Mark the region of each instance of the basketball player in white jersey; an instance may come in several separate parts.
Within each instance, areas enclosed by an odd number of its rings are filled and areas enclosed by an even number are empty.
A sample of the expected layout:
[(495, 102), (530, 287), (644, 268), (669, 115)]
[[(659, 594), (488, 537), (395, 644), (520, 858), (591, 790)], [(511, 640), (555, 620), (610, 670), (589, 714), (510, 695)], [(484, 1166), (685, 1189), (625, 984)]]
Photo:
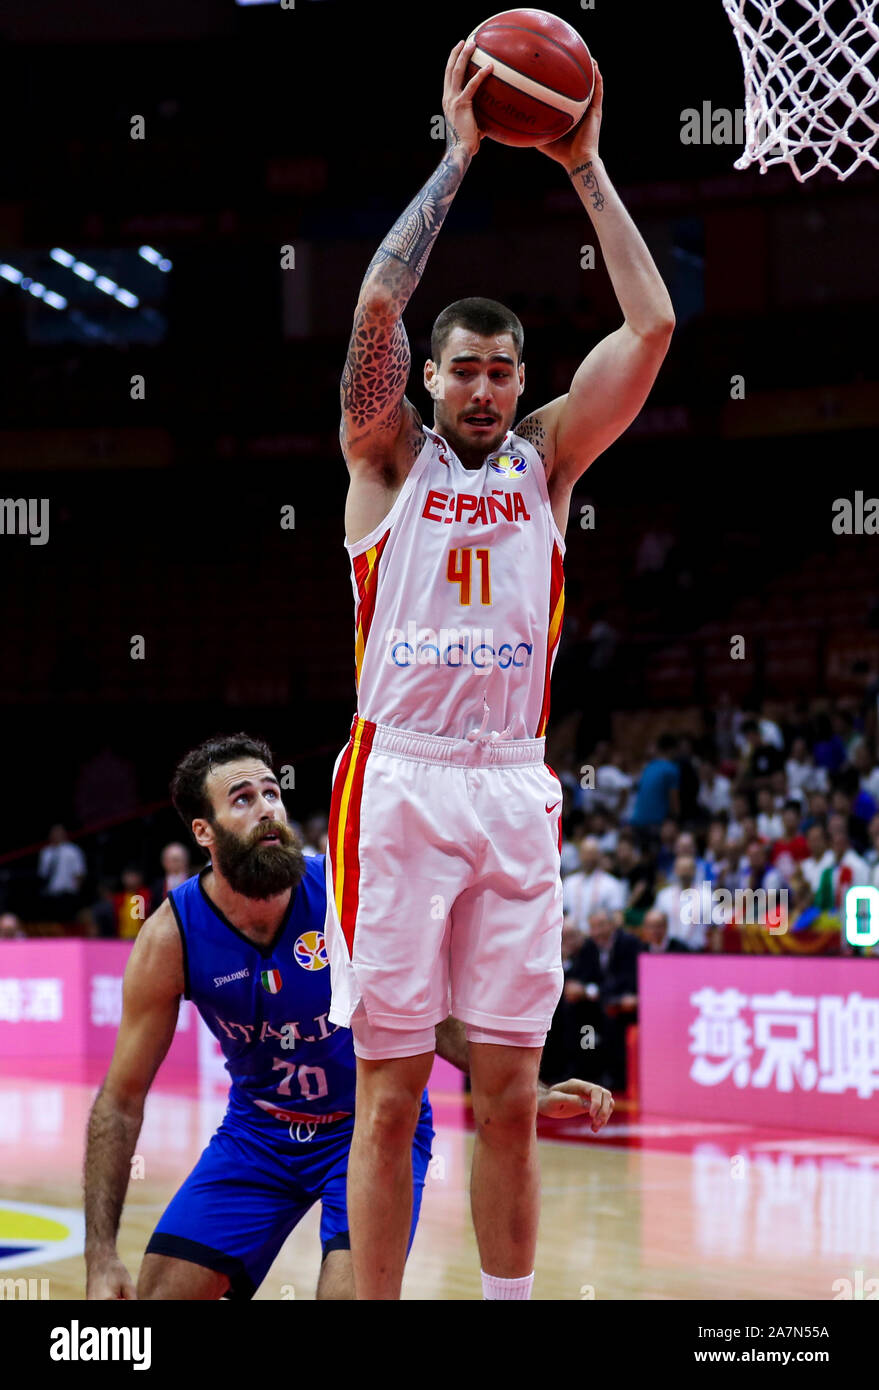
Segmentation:
[[(638, 415), (667, 351), (674, 323), (671, 301), (645, 244), (608, 179), (597, 150), (602, 98), (600, 73), (591, 107), (575, 131), (543, 150), (563, 166), (590, 217), (624, 318), (621, 326), (593, 348), (577, 371), (569, 391), (512, 427), (525, 382), (520, 321), (495, 300), (461, 300), (439, 314), (422, 380), (435, 405), (432, 428), (405, 397), (411, 355), (401, 314), (421, 278), (430, 250), (481, 139), (472, 110), (473, 95), (492, 64), (463, 84), (472, 45), (457, 44), (445, 72), (446, 152), (439, 166), (381, 244), (362, 283), (342, 383), (341, 443), (351, 477), (344, 519), (356, 606), (357, 716), (335, 768), (327, 855), (329, 944), (333, 987), (331, 1022), (352, 1027), (358, 1063), (358, 1108), (347, 1182), (356, 1297), (399, 1298), (411, 1209), (411, 1144), (420, 1098), (432, 1066), (435, 1024), (451, 1012), (467, 1026), (476, 1132), (470, 1195), (486, 1299), (529, 1298), (532, 1286), (539, 1203), (535, 1122), (538, 1064), (561, 987), (560, 783), (543, 761), (551, 672), (562, 624), (564, 538), (572, 487), (584, 471)], [(611, 1112), (612, 1098), (604, 1091), (599, 1126)]]

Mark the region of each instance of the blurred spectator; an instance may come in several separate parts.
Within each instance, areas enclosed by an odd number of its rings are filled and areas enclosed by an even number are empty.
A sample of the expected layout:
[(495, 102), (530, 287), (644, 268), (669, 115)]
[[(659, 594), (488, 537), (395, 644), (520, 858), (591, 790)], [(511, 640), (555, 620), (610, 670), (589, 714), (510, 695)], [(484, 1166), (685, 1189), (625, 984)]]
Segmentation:
[(680, 808), (679, 785), (681, 772), (673, 759), (677, 741), (672, 734), (664, 733), (658, 740), (655, 755), (645, 766), (640, 777), (631, 823), (640, 829), (658, 829), (664, 820), (670, 816), (678, 817)]
[(563, 837), (561, 855), (560, 872), (563, 879), (577, 871), (580, 865), (578, 842), (572, 838)]
[(722, 690), (713, 713), (713, 726), (718, 758), (722, 760), (735, 760), (738, 754), (736, 734), (741, 713), (733, 704), (729, 693)]
[(818, 716), (816, 723), (817, 738), (813, 750), (815, 763), (830, 773), (836, 772), (847, 760), (847, 746), (839, 732), (835, 730), (827, 713)]
[(0, 913), (0, 941), (28, 939), (16, 914), (11, 912)]
[(762, 739), (760, 729), (756, 721), (751, 719), (742, 724), (742, 733), (745, 745), (740, 765), (740, 775), (751, 781), (768, 780), (771, 774), (783, 767), (783, 754), (777, 746)]
[(642, 852), (633, 833), (624, 829), (620, 834), (617, 847), (615, 867), (616, 875), (625, 890), (625, 924), (636, 926), (640, 924), (646, 910), (653, 899), (655, 890), (655, 869), (652, 863)]
[(771, 862), (789, 884), (792, 882), (792, 876), (798, 864), (807, 860), (810, 854), (810, 849), (806, 838), (799, 829), (800, 819), (800, 809), (796, 801), (787, 801), (782, 812), (782, 832), (771, 848)]
[(828, 829), (832, 862), (821, 874), (816, 892), (816, 904), (825, 912), (842, 912), (847, 890), (853, 886), (869, 885), (871, 881), (869, 868), (863, 858), (851, 847), (846, 820), (843, 815), (833, 814), (828, 821)]
[(867, 827), (879, 809), (873, 796), (862, 787), (858, 771), (850, 765), (840, 771), (836, 776), (836, 788), (831, 797), (832, 810), (838, 810), (849, 817), (849, 826), (852, 837), (858, 844), (859, 848), (866, 848), (868, 838)]
[(192, 876), (190, 853), (188, 847), (178, 842), (172, 842), (163, 847), (160, 858), (163, 875), (155, 880), (151, 889), (152, 911), (159, 907), (171, 892)]
[(610, 742), (603, 740), (597, 744), (593, 752), (590, 765), (594, 771), (594, 788), (581, 788), (579, 804), (586, 811), (603, 810), (619, 818), (633, 785), (633, 779), (618, 766)]
[(142, 870), (136, 866), (128, 866), (121, 875), (122, 889), (114, 895), (118, 936), (123, 939), (131, 939), (137, 936), (143, 923), (151, 913), (152, 909), (150, 892), (145, 883)]
[(328, 820), (325, 815), (319, 814), (310, 816), (304, 826), (304, 838), (302, 846), (302, 851), (305, 856), (310, 857), (326, 853), (328, 825)]
[(622, 881), (600, 868), (599, 863), (601, 851), (598, 841), (592, 836), (584, 836), (579, 843), (579, 853), (581, 868), (563, 881), (563, 902), (565, 919), (585, 936), (588, 932), (590, 916), (601, 908), (611, 912), (624, 909), (626, 890)]
[(587, 819), (588, 833), (598, 840), (599, 846), (603, 853), (615, 853), (619, 832), (614, 821), (605, 810), (595, 810)]
[(826, 769), (817, 767), (809, 751), (806, 739), (799, 736), (793, 743), (790, 756), (785, 765), (788, 789), (791, 794), (801, 792), (807, 795), (814, 791), (829, 791), (829, 783)]
[(666, 819), (660, 829), (659, 844), (655, 857), (658, 876), (665, 881), (673, 873), (675, 857), (675, 846), (679, 833), (679, 827), (676, 821), (672, 819)]
[(784, 832), (784, 827), (781, 815), (776, 811), (773, 794), (768, 787), (762, 787), (757, 792), (757, 804), (758, 812), (756, 820), (757, 833), (761, 839), (771, 842), (781, 838)]
[(645, 949), (637, 937), (621, 928), (609, 912), (595, 912), (589, 922), (590, 932), (573, 962), (563, 990), (565, 1002), (581, 1008), (580, 1027), (586, 1022), (595, 1027), (598, 1046), (599, 1083), (614, 1089), (626, 1089), (625, 1032), (637, 1016), (637, 957)]
[(682, 940), (669, 934), (669, 923), (665, 913), (655, 907), (645, 914), (642, 930), (642, 939), (651, 953), (671, 952), (688, 953), (690, 949)]
[[(653, 907), (665, 917), (668, 930), (674, 938), (682, 942), (688, 949), (701, 950), (705, 948), (710, 923), (701, 920), (706, 914), (702, 911), (700, 885), (696, 879), (696, 863), (692, 855), (680, 855), (675, 862), (675, 879), (657, 893)], [(698, 904), (693, 893), (694, 888), (699, 899)]]
[(81, 892), (87, 869), (86, 861), (81, 849), (69, 840), (66, 828), (58, 823), (50, 829), (49, 842), (40, 852), (37, 873), (42, 885), (41, 900), (42, 910), (53, 920), (63, 923), (71, 921), (79, 907)]
[(751, 800), (746, 792), (736, 792), (732, 799), (732, 811), (727, 827), (727, 839), (732, 844), (739, 844), (743, 838), (745, 822), (751, 814)]
[(713, 887), (724, 887), (729, 872), (730, 856), (727, 841), (727, 830), (722, 820), (716, 820), (709, 826), (707, 843), (704, 859), (707, 875)]
[(829, 845), (829, 837), (824, 823), (816, 822), (806, 832), (805, 837), (809, 852), (808, 857), (801, 862), (800, 868), (814, 895), (817, 891), (821, 875), (834, 862), (833, 853)]
[(679, 775), (678, 785), (679, 803), (678, 817), (685, 825), (694, 822), (699, 816), (699, 804), (700, 778), (694, 754), (693, 739), (688, 735), (682, 735), (677, 744), (675, 760)]
[(721, 813), (730, 811), (732, 803), (732, 784), (729, 778), (723, 776), (713, 762), (704, 759), (699, 768), (700, 785), (698, 799), (700, 807), (711, 817), (715, 817)]
[(117, 938), (119, 923), (116, 901), (116, 891), (113, 884), (110, 880), (101, 880), (98, 885), (98, 897), (89, 910), (89, 914), (95, 935), (101, 938)]
[(805, 804), (805, 797), (801, 794), (788, 794), (786, 773), (781, 769), (770, 775), (769, 785), (773, 798), (773, 804), (776, 811), (780, 813), (786, 801), (793, 799), (800, 805)]
[(693, 859), (695, 866), (695, 882), (697, 886), (703, 881), (710, 878), (710, 871), (707, 862), (699, 856), (697, 846), (696, 837), (692, 832), (682, 831), (675, 840), (675, 860), (681, 857), (689, 857)]
[(737, 745), (740, 754), (747, 754), (749, 748), (748, 729), (752, 723), (758, 731), (760, 745), (772, 746), (783, 753), (784, 741), (782, 730), (777, 723), (764, 714), (760, 714), (754, 709), (742, 711), (741, 719), (738, 729)]
[(879, 805), (879, 766), (874, 765), (875, 761), (867, 741), (861, 740), (851, 753), (851, 766), (856, 770), (860, 789), (868, 794), (877, 805)]
[(757, 838), (750, 838), (747, 843), (745, 859), (736, 877), (738, 881), (734, 881), (733, 888), (755, 891), (762, 890), (768, 893), (772, 891), (778, 893), (784, 889), (784, 881), (779, 871), (770, 864), (770, 847)]
[(813, 824), (826, 825), (829, 809), (828, 795), (820, 790), (809, 794), (808, 801), (808, 811), (801, 824), (801, 828), (806, 834)]
[(664, 570), (669, 554), (675, 543), (675, 536), (660, 526), (644, 533), (639, 543), (635, 558), (634, 574), (649, 580)]

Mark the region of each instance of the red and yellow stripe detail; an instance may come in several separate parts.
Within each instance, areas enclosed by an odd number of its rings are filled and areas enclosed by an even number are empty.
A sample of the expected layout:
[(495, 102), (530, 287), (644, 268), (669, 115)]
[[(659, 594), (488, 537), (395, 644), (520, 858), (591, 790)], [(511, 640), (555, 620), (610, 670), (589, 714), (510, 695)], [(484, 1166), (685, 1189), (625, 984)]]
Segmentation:
[(548, 635), (543, 700), (536, 737), (543, 737), (548, 723), (550, 703), (550, 680), (554, 655), (561, 635), (564, 607), (564, 574), (562, 553), (557, 541), (553, 545), (551, 568)]
[(390, 533), (390, 527), (377, 543), (352, 559), (352, 563), (358, 598), (355, 619), (355, 681), (358, 690), (365, 649), (374, 613), (377, 587), (379, 562)]
[(328, 850), (331, 860), (333, 889), (337, 916), (352, 957), (358, 902), (360, 870), (359, 848), (362, 792), (366, 767), (376, 727), (373, 723), (356, 715), (352, 727), (352, 731), (333, 785), (328, 832)]

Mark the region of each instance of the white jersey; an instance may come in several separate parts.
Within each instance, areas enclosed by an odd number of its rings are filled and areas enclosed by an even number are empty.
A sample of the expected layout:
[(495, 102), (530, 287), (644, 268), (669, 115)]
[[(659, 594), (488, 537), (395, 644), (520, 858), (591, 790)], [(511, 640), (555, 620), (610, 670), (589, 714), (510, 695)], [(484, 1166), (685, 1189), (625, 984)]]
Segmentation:
[(355, 660), (359, 715), (369, 722), (459, 740), (490, 722), (490, 729), (517, 740), (543, 737), (548, 719), (550, 678), (560, 636), (564, 601), (564, 542), (552, 514), (543, 462), (533, 446), (510, 430), (480, 470), (467, 471), (443, 437), (424, 425), (426, 441), (390, 512), (368, 536), (346, 547), (350, 555), (355, 603)]

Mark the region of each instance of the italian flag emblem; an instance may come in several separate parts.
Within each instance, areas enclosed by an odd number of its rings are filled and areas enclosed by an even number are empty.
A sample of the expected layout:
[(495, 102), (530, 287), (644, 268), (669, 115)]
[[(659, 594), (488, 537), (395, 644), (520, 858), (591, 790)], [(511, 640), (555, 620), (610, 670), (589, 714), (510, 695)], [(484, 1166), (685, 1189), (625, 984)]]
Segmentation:
[(263, 988), (270, 994), (275, 994), (279, 992), (282, 984), (282, 979), (279, 971), (275, 969), (262, 972), (260, 977)]

